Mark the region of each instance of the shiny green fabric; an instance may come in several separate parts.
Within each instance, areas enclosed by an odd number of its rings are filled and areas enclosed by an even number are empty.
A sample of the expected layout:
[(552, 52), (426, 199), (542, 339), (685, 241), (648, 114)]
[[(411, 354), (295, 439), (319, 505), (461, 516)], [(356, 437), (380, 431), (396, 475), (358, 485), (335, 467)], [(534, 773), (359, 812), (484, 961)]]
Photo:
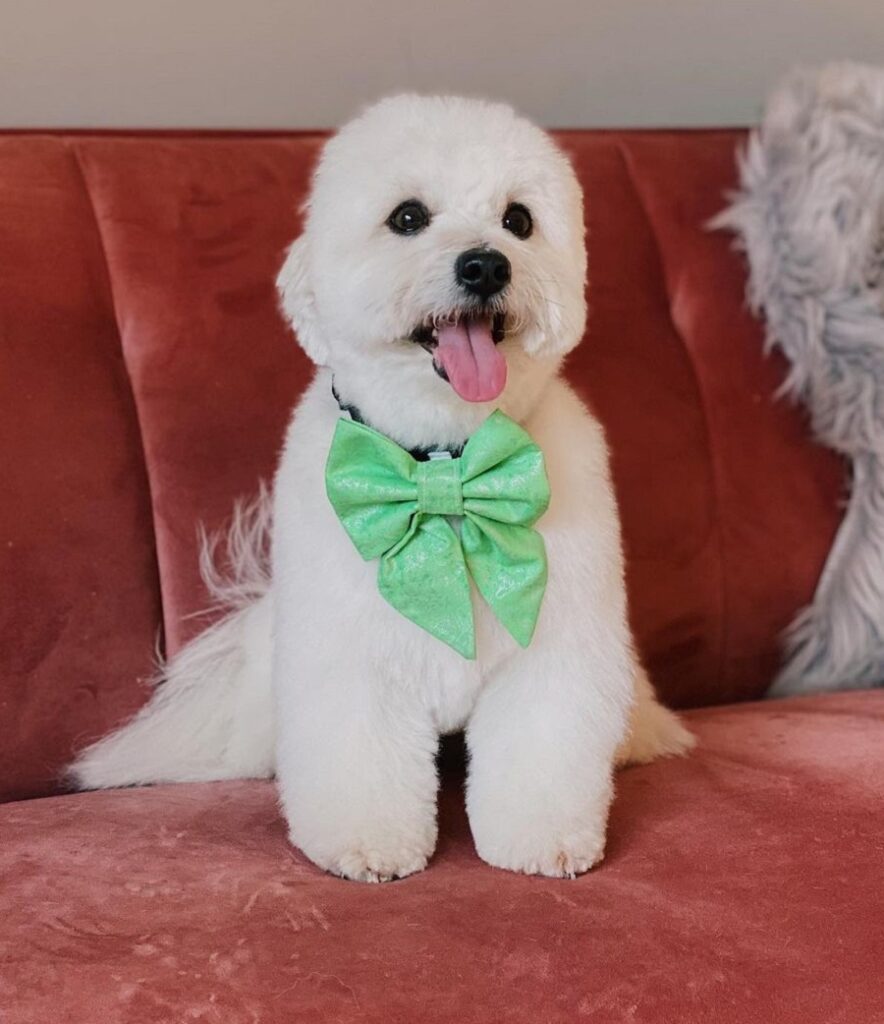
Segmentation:
[[(542, 452), (527, 433), (500, 411), (495, 411), (468, 441), (460, 458), (419, 462), (391, 440), (367, 426), (342, 418), (337, 425), (326, 467), (326, 493), (349, 536), (364, 560), (379, 559), (378, 587), (382, 595), (396, 610), (468, 658), (475, 658), (475, 637), (469, 577), (503, 626), (522, 647), (530, 644), (548, 578), (544, 539), (532, 527), (549, 506), (549, 488)], [(448, 517), (459, 517), (459, 535)]]

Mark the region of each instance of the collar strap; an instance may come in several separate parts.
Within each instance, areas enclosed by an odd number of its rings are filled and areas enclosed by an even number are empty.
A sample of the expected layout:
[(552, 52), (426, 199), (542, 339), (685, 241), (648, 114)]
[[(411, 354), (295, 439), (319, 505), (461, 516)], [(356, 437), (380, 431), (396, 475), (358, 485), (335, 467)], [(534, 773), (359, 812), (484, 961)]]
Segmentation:
[[(443, 445), (439, 446), (430, 446), (405, 449), (417, 462), (426, 462), (437, 453), (447, 453), (453, 459), (459, 458), (463, 451), (464, 445), (454, 446)], [(333, 377), (331, 384), (332, 394), (341, 411), (348, 414), (353, 422), (375, 429), (370, 423), (366, 422), (358, 406), (343, 401), (336, 387)]]

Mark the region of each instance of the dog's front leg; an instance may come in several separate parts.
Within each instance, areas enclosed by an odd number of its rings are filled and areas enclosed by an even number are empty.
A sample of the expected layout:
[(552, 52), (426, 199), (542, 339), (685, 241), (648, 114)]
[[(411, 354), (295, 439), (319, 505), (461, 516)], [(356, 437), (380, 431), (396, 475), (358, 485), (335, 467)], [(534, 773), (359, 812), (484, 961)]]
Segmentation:
[(372, 882), (402, 877), (424, 868), (436, 843), (437, 735), (428, 714), (405, 694), (390, 695), (390, 681), (370, 671), (354, 649), (354, 635), (341, 631), (334, 637), (335, 657), (295, 657), (288, 663), (282, 643), (275, 670), (278, 710), (278, 784), (291, 840), (319, 867), (350, 879)]
[(518, 653), (489, 683), (475, 707), (467, 732), (470, 759), (467, 804), (471, 826), (478, 854), (491, 865), (516, 871), (568, 878), (588, 870), (603, 857), (615, 751), (625, 732), (632, 687), (629, 649), (614, 636), (593, 651), (595, 637), (577, 636), (566, 621), (559, 624), (556, 637), (537, 638), (528, 651)]

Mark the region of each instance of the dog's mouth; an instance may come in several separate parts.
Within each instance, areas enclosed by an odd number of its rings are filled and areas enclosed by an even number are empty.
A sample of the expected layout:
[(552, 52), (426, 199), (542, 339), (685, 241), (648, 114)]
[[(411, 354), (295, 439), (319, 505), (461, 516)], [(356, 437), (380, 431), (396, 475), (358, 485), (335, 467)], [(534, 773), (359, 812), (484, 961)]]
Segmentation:
[(432, 355), (434, 368), (438, 375), (448, 382), (460, 397), (469, 402), (487, 402), (496, 399), (505, 387), (507, 375), (506, 359), (498, 347), (505, 335), (506, 316), (503, 312), (486, 313), (469, 312), (421, 324), (411, 333), (411, 339)]

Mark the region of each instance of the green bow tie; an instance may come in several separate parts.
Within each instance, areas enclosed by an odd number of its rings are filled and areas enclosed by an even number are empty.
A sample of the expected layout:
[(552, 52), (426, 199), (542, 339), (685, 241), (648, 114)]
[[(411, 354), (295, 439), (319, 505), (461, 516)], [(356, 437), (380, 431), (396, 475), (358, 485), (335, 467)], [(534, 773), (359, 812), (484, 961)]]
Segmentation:
[[(469, 576), (502, 625), (522, 647), (527, 646), (533, 634), (547, 580), (546, 552), (541, 535), (531, 527), (547, 509), (550, 494), (542, 453), (527, 433), (500, 411), (495, 411), (468, 441), (460, 458), (419, 462), (391, 440), (368, 427), (346, 419), (339, 419), (326, 466), (326, 488), (331, 504), (363, 559), (379, 559), (378, 587), (383, 597), (406, 617), (468, 658), (475, 658), (475, 635), (470, 594)], [(459, 536), (448, 520), (449, 516), (461, 517)]]

